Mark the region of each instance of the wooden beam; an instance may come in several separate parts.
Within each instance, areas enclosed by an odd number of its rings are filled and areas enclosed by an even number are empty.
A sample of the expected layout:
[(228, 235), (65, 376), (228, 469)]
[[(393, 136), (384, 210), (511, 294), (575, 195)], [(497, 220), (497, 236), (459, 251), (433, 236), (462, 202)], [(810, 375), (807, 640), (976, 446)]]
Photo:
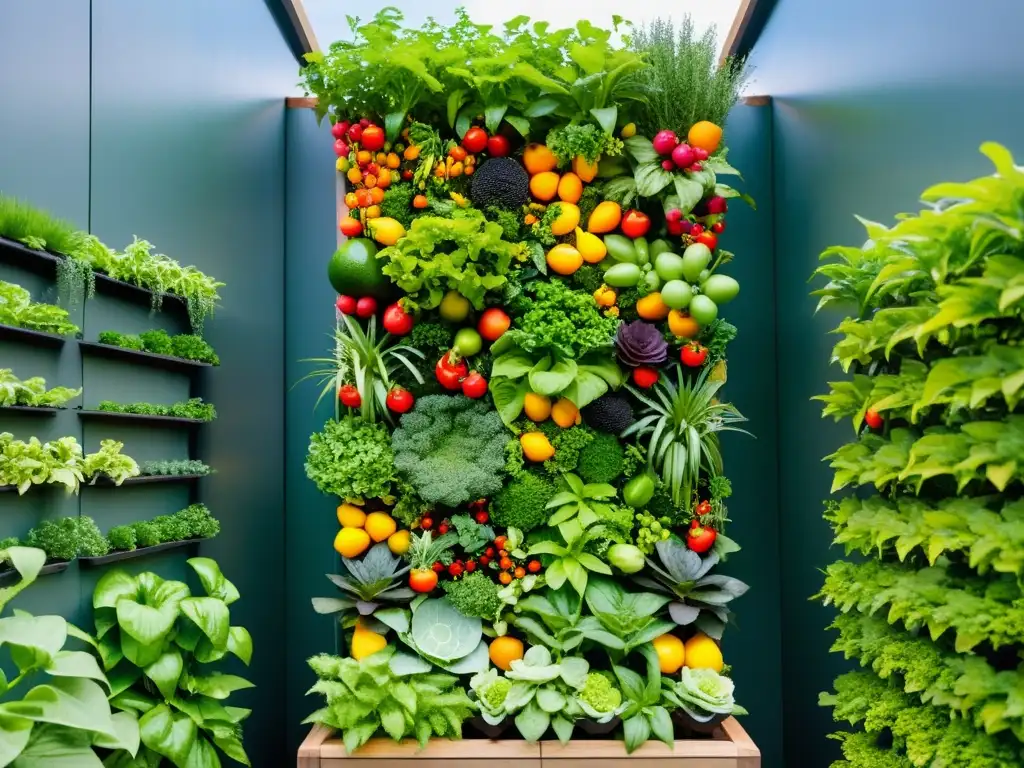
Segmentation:
[(719, 63), (724, 63), (728, 58), (736, 55), (741, 41), (751, 21), (759, 0), (742, 0), (726, 39), (721, 58)]
[(293, 109), (315, 109), (318, 103), (318, 99), (315, 97), (286, 97), (285, 102), (286, 108)]
[(308, 18), (302, 0), (280, 0), (294, 29), (304, 54), (319, 50), (319, 46), (314, 32)]
[(771, 102), (771, 97), (766, 95), (760, 95), (741, 98), (741, 103), (748, 106), (768, 106)]

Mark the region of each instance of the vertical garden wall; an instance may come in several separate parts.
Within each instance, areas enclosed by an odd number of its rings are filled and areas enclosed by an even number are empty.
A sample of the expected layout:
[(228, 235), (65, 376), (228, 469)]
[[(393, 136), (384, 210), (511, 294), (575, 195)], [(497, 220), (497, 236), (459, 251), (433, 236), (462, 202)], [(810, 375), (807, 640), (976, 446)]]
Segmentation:
[[(1, 85), (3, 145), (0, 149), (0, 190), (52, 211), (121, 250), (136, 233), (184, 264), (193, 264), (226, 283), (216, 317), (207, 323), (206, 337), (222, 358), (221, 367), (192, 376), (109, 360), (83, 358), (72, 340), (56, 351), (0, 342), (0, 367), (12, 367), (20, 376), (44, 375), (49, 385), (84, 386), (86, 406), (105, 398), (171, 402), (185, 397), (188, 389), (217, 406), (218, 420), (197, 430), (190, 446), (189, 430), (85, 424), (70, 410), (50, 418), (0, 417), (0, 430), (45, 438), (71, 434), (93, 451), (101, 435), (124, 439), (126, 452), (138, 459), (182, 457), (189, 448), (218, 472), (200, 481), (196, 494), (223, 524), (222, 538), (203, 545), (201, 553), (217, 559), (244, 596), (233, 608), (234, 622), (250, 628), (256, 650), (248, 675), (258, 686), (241, 697), (256, 710), (247, 728), (246, 744), (257, 765), (277, 765), (284, 759), (275, 706), (284, 694), (283, 641), (275, 609), (283, 603), (283, 402), (284, 116), (283, 99), (295, 82), (295, 61), (269, 8), (262, 3), (220, 2), (215, 13), (203, 2), (164, 4), (54, 0), (4, 9), (0, 57), (6, 71), (21, 71)], [(188, 486), (169, 484), (88, 490), (67, 499), (57, 490), (2, 495), (6, 535), (21, 535), (38, 522), (54, 515), (92, 515), (102, 528), (179, 509), (188, 501)], [(169, 306), (151, 318), (146, 305), (101, 294), (71, 315), (91, 341), (99, 331), (188, 330), (187, 315)], [(43, 577), (15, 604), (37, 613), (58, 613), (88, 626), (94, 577), (73, 565), (65, 574)], [(36, 274), (2, 263), (0, 278), (24, 284), (37, 299), (55, 300), (52, 275)], [(183, 578), (188, 550), (133, 561), (131, 566)], [(40, 105), (41, 93), (60, 106), (58, 117)], [(39, 57), (40, 41), (50, 41), (47, 56)]]

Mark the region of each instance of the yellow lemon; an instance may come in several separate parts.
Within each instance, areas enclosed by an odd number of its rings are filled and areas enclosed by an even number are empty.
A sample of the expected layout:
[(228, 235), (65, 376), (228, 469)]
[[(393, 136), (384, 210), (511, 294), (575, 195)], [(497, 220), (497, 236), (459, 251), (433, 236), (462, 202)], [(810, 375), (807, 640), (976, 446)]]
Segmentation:
[(343, 503), (337, 507), (337, 518), (341, 526), (347, 528), (359, 528), (363, 527), (367, 517), (365, 512), (357, 506), (347, 503)]
[(367, 516), (364, 527), (371, 539), (376, 542), (381, 542), (387, 539), (396, 532), (397, 527), (397, 523), (391, 516), (384, 512), (372, 512)]
[(551, 270), (560, 275), (570, 275), (577, 271), (583, 264), (583, 258), (579, 251), (574, 247), (566, 243), (561, 243), (551, 248), (546, 257), (547, 264)]
[(568, 234), (578, 227), (580, 219), (580, 209), (574, 204), (566, 202), (558, 203), (559, 211), (558, 215), (550, 226), (552, 234), (556, 236), (562, 236)]
[(370, 544), (370, 536), (366, 531), (360, 528), (342, 528), (338, 533), (334, 541), (334, 547), (339, 554), (347, 558), (353, 558), (357, 557), (367, 550)]
[(535, 393), (530, 392), (525, 395), (524, 402), (524, 412), (529, 419), (535, 422), (542, 422), (550, 417), (552, 409), (552, 404), (549, 397)]
[(715, 641), (703, 633), (698, 633), (685, 642), (685, 657), (686, 665), (692, 669), (708, 668), (720, 673), (725, 665), (721, 650)]
[(670, 675), (677, 673), (684, 665), (686, 658), (686, 651), (683, 641), (675, 635), (665, 634), (656, 638), (651, 642), (658, 656), (661, 673)]
[(618, 203), (611, 201), (602, 201), (594, 210), (589, 217), (587, 229), (590, 233), (601, 234), (610, 233), (618, 227), (622, 216), (622, 210)]
[(542, 432), (529, 432), (521, 435), (520, 441), (525, 458), (532, 462), (541, 462), (545, 461), (553, 456), (555, 451), (548, 439)]
[(406, 530), (399, 530), (388, 537), (387, 542), (390, 550), (393, 554), (402, 555), (409, 551), (411, 541), (410, 536), (410, 531)]
[(576, 243), (576, 247), (581, 254), (585, 262), (589, 264), (596, 264), (603, 260), (607, 254), (607, 248), (602, 238), (594, 234), (585, 232), (578, 225), (575, 229)]
[(578, 408), (571, 401), (566, 398), (561, 398), (553, 405), (551, 413), (552, 419), (560, 428), (567, 428), (572, 426), (579, 421), (580, 416)]
[(383, 649), (388, 645), (385, 636), (367, 629), (357, 623), (353, 636), (351, 644), (351, 654), (352, 658), (358, 661)]

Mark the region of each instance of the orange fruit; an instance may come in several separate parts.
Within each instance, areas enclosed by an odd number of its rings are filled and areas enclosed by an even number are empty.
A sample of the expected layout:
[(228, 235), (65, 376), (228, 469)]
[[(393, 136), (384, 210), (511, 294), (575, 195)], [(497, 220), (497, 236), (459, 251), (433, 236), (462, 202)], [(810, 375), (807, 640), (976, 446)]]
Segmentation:
[(551, 248), (548, 252), (546, 258), (547, 263), (550, 269), (560, 275), (570, 275), (576, 272), (583, 264), (583, 258), (579, 251), (574, 247), (566, 243), (561, 243)]
[(556, 195), (559, 183), (559, 178), (558, 174), (552, 171), (543, 171), (531, 177), (529, 184), (529, 189), (534, 198), (544, 201), (551, 201)]
[(532, 462), (541, 462), (545, 461), (553, 456), (555, 451), (545, 434), (541, 432), (528, 432), (520, 435), (520, 441), (525, 458)]
[(720, 673), (724, 667), (724, 660), (721, 650), (716, 642), (708, 636), (702, 633), (698, 633), (685, 642), (686, 665), (692, 669), (707, 668)]
[(580, 421), (580, 416), (578, 408), (571, 401), (563, 397), (556, 401), (551, 410), (551, 418), (558, 426), (564, 429), (572, 426)]
[(563, 236), (568, 234), (577, 228), (580, 220), (581, 211), (575, 204), (566, 202), (559, 202), (557, 205), (559, 209), (558, 216), (551, 222), (550, 226), (552, 234), (556, 236)]
[(523, 162), (527, 172), (531, 175), (547, 172), (554, 171), (558, 164), (557, 158), (545, 145), (534, 143), (527, 146), (524, 151), (523, 158)]
[(350, 649), (352, 658), (358, 661), (379, 651), (384, 649), (387, 645), (386, 637), (364, 627), (361, 623), (357, 623), (354, 631)]
[(392, 534), (387, 540), (388, 547), (393, 554), (399, 555), (403, 555), (409, 550), (411, 543), (411, 533), (407, 530), (399, 530)]
[(347, 527), (341, 529), (336, 536), (334, 543), (334, 547), (339, 554), (347, 558), (353, 558), (357, 557), (367, 550), (370, 544), (370, 537), (368, 533), (361, 528)]
[(415, 160), (419, 157), (421, 150), (419, 146), (411, 145), (405, 149), (403, 155), (403, 159), (410, 161)]
[(557, 192), (559, 199), (565, 202), (575, 204), (579, 201), (583, 191), (582, 182), (579, 176), (572, 172), (568, 172), (561, 177), (557, 188)]
[(377, 182), (376, 186), (381, 189), (385, 189), (390, 186), (391, 182), (391, 175), (387, 171), (383, 171), (377, 178)]
[(362, 173), (357, 167), (353, 167), (348, 170), (346, 176), (349, 182), (353, 184), (358, 184), (362, 179)]
[(511, 670), (511, 662), (524, 658), (524, 646), (521, 640), (508, 636), (503, 636), (494, 639), (489, 646), (489, 658), (494, 665), (505, 671)]
[(380, 165), (384, 165), (387, 160), (387, 154), (384, 152), (378, 152), (375, 156), (375, 162)]
[(652, 644), (658, 657), (660, 670), (663, 674), (671, 675), (677, 673), (683, 666), (686, 659), (686, 648), (682, 640), (673, 634), (666, 634), (653, 639)]
[(370, 219), (380, 217), (381, 213), (381, 209), (379, 205), (372, 205), (366, 208), (366, 217)]
[(693, 338), (699, 333), (699, 324), (688, 313), (678, 310), (671, 310), (668, 315), (668, 323), (670, 331), (676, 336), (682, 338)]
[(524, 412), (529, 419), (535, 422), (541, 422), (547, 420), (551, 414), (552, 404), (549, 397), (531, 392), (525, 394), (524, 403)]
[(347, 503), (343, 503), (337, 507), (336, 514), (339, 522), (342, 527), (362, 528), (367, 517), (365, 512), (357, 506)]
[(653, 292), (643, 297), (637, 301), (636, 306), (637, 313), (642, 319), (659, 321), (664, 319), (669, 315), (670, 309), (663, 301), (660, 292)]
[(722, 139), (723, 131), (721, 127), (709, 121), (700, 121), (690, 128), (688, 133), (687, 140), (690, 146), (700, 148), (706, 150), (709, 154), (714, 152), (718, 147)]
[(346, 207), (350, 209), (358, 207), (358, 200), (355, 192), (346, 193), (344, 200)]
[(366, 187), (371, 189), (377, 186), (377, 177), (372, 174), (368, 174), (363, 178), (363, 182)]
[(361, 189), (356, 192), (356, 196), (358, 207), (364, 208), (373, 204), (373, 197), (372, 192), (368, 189)]
[(384, 191), (379, 185), (370, 190), (370, 196), (372, 204), (376, 204), (379, 205), (383, 201), (384, 197)]
[(394, 152), (390, 152), (386, 157), (386, 164), (388, 168), (394, 170), (400, 167), (401, 160), (399, 156)]
[(618, 227), (622, 217), (622, 210), (618, 203), (611, 201), (602, 201), (591, 213), (587, 223), (587, 231), (591, 233), (602, 234), (609, 233), (613, 231)]
[(572, 161), (572, 169), (580, 178), (584, 182), (590, 183), (596, 177), (598, 170), (598, 162), (589, 163), (583, 156), (576, 156)]
[(361, 165), (366, 165), (372, 162), (372, 156), (370, 152), (366, 150), (361, 150), (357, 152), (357, 162)]

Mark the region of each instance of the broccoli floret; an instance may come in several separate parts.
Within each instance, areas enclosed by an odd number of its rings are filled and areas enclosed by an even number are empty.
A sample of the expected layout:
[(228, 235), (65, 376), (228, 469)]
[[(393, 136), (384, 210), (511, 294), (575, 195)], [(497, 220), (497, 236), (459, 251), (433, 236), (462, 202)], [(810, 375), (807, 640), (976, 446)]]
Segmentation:
[(719, 500), (727, 498), (732, 495), (732, 488), (730, 480), (724, 476), (719, 475), (711, 478), (709, 482), (709, 490), (710, 496), (714, 499)]
[(600, 519), (609, 528), (609, 538), (614, 538), (620, 543), (631, 543), (631, 534), (634, 523), (635, 510), (628, 506), (609, 504), (600, 508), (599, 515)]
[(411, 226), (415, 211), (412, 207), (412, 200), (416, 193), (412, 183), (400, 183), (389, 187), (380, 206), (382, 217), (389, 217), (399, 221), (407, 230)]
[(410, 345), (426, 353), (448, 350), (452, 347), (453, 334), (451, 329), (439, 323), (428, 323), (415, 324), (408, 339)]
[(590, 672), (587, 676), (585, 684), (578, 697), (595, 710), (603, 714), (611, 712), (621, 705), (622, 701), (621, 691), (613, 685), (607, 676), (598, 672)]
[[(558, 427), (556, 432), (549, 437), (555, 450), (555, 455), (550, 459), (544, 462), (544, 468), (553, 475), (560, 477), (563, 473), (576, 471), (583, 451), (593, 440), (594, 432), (585, 426), (573, 426), (566, 429)], [(553, 425), (555, 422), (545, 422)]]
[(505, 472), (513, 478), (518, 478), (522, 476), (525, 470), (525, 462), (522, 445), (519, 439), (512, 438), (506, 445), (505, 450), (506, 459)]
[(443, 587), (451, 604), (462, 614), (469, 617), (476, 617), (487, 620), (492, 620), (496, 618), (503, 604), (502, 599), (498, 596), (499, 586), (482, 573), (474, 572), (466, 575), (460, 580), (444, 582)]
[(127, 525), (113, 527), (108, 533), (108, 540), (113, 549), (121, 551), (131, 551), (137, 549), (137, 543), (136, 532), (132, 526)]
[(544, 524), (551, 513), (545, 507), (555, 495), (557, 489), (553, 483), (534, 472), (526, 471), (502, 488), (493, 499), (491, 507), (492, 520), (495, 525), (503, 527), (515, 527), (525, 532)]
[(569, 280), (572, 286), (588, 293), (592, 294), (602, 286), (603, 282), (603, 274), (599, 268), (588, 264), (585, 264), (575, 271)]
[(592, 440), (580, 452), (577, 469), (580, 476), (586, 481), (592, 483), (610, 483), (620, 476), (623, 469), (624, 449), (616, 436), (608, 433), (600, 433), (593, 436)]
[(166, 355), (172, 354), (172, 341), (170, 336), (163, 330), (152, 330), (142, 333), (139, 337), (145, 350), (152, 353)]

